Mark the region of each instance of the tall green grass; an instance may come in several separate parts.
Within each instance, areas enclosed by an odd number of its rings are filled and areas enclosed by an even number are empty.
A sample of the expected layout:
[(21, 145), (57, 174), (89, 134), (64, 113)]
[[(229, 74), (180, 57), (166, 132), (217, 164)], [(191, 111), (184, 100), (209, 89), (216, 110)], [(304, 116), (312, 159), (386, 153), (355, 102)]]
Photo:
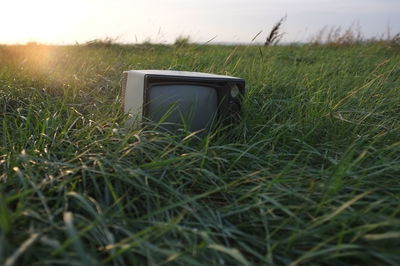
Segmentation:
[[(400, 117), (400, 56), (398, 48), (382, 43), (335, 47), (305, 45), (268, 47), (238, 46), (213, 46), (189, 44), (181, 46), (143, 45), (132, 46), (116, 45), (100, 45), (87, 46), (0, 46), (0, 265), (139, 265), (143, 264), (158, 265), (250, 265), (255, 264), (278, 265), (343, 265), (356, 264), (397, 265), (400, 260)], [(122, 126), (127, 118), (121, 111), (119, 100), (119, 82), (121, 71), (130, 69), (171, 69), (209, 72), (244, 77), (248, 83), (242, 123), (222, 128), (204, 136), (197, 136), (183, 130), (173, 133), (164, 132), (151, 125), (141, 129), (126, 129)]]

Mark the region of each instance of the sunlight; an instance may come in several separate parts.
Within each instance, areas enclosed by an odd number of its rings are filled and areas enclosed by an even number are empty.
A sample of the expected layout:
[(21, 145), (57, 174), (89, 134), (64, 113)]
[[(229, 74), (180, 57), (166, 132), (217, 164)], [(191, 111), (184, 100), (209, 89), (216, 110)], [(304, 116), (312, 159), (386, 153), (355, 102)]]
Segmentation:
[(4, 42), (15, 42), (16, 39), (21, 43), (33, 41), (47, 43), (62, 42), (69, 30), (73, 34), (79, 34), (79, 27), (76, 26), (87, 10), (86, 5), (75, 0), (69, 1), (63, 1), (41, 0), (36, 1), (22, 0), (16, 0), (14, 1), (5, 1), (2, 5), (2, 9), (5, 10), (0, 18), (0, 22), (2, 26), (2, 35), (7, 38), (1, 40)]
[(135, 43), (150, 39), (154, 42), (166, 43), (173, 43), (177, 36), (190, 35), (195, 42), (205, 42), (216, 36), (215, 42), (248, 42), (261, 30), (265, 33), (283, 16), (287, 13), (288, 17), (284, 27), (285, 34), (283, 42), (301, 42), (306, 41), (325, 26), (335, 26), (347, 28), (355, 22), (359, 22), (365, 36), (369, 38), (374, 37), (390, 28), (393, 34), (400, 32), (400, 17), (398, 13), (400, 6), (400, 1), (392, 0), (319, 0), (205, 0), (201, 1), (191, 0), (173, 0), (169, 1), (157, 0), (34, 0), (1, 0), (0, 11), (0, 43), (18, 43), (35, 42), (58, 44), (72, 44), (76, 42), (83, 43), (95, 39), (110, 38), (117, 38), (119, 42)]

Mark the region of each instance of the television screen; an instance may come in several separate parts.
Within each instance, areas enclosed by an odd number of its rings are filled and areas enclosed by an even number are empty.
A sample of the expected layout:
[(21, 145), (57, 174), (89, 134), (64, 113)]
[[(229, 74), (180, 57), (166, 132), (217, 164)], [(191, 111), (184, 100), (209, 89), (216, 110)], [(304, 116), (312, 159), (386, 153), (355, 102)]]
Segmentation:
[(195, 131), (209, 127), (217, 112), (218, 101), (216, 89), (208, 86), (190, 85), (175, 85), (160, 85), (154, 86), (149, 89), (149, 100), (147, 104), (147, 112), (146, 116), (153, 121), (163, 121), (165, 127), (171, 129), (176, 125), (185, 124), (190, 130)]
[(222, 121), (237, 122), (240, 117), (241, 105), (245, 89), (245, 81), (240, 78), (228, 76), (194, 72), (163, 70), (132, 70), (123, 72), (121, 96), (124, 112), (131, 116), (127, 124), (128, 126), (133, 124), (140, 127), (145, 121), (152, 121), (161, 124), (163, 128), (173, 129), (183, 125), (191, 131), (195, 131), (209, 128), (213, 121), (217, 120)]

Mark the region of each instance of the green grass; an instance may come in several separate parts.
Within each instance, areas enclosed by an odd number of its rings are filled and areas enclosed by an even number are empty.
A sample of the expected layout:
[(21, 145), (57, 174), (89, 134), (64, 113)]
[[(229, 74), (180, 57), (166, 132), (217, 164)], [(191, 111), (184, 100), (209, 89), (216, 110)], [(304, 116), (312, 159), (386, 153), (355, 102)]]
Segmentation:
[[(375, 43), (343, 47), (311, 46), (244, 47), (187, 45), (183, 46), (142, 45), (133, 46), (104, 45), (100, 43), (92, 46), (0, 46), (0, 265), (143, 265), (253, 265), (399, 265), (400, 254), (400, 49), (384, 43)], [(122, 126), (127, 118), (120, 110), (119, 97), (121, 71), (130, 69), (172, 69), (208, 72), (238, 76), (247, 79), (247, 89), (242, 122), (204, 136), (191, 135), (183, 130), (171, 135), (150, 125), (140, 130), (127, 130)]]

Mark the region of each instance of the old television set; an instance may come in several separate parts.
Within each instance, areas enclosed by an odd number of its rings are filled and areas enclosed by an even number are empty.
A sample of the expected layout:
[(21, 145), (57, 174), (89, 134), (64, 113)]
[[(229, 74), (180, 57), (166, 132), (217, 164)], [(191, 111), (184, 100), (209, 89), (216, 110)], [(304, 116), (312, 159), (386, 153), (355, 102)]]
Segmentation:
[(132, 70), (123, 72), (121, 97), (124, 112), (129, 115), (128, 125), (142, 126), (145, 122), (155, 122), (167, 129), (170, 130), (183, 125), (192, 132), (210, 128), (211, 124), (217, 121), (236, 123), (240, 118), (240, 114), (242, 107), (242, 101), (245, 90), (245, 80), (240, 78), (228, 76), (194, 72), (163, 70)]

